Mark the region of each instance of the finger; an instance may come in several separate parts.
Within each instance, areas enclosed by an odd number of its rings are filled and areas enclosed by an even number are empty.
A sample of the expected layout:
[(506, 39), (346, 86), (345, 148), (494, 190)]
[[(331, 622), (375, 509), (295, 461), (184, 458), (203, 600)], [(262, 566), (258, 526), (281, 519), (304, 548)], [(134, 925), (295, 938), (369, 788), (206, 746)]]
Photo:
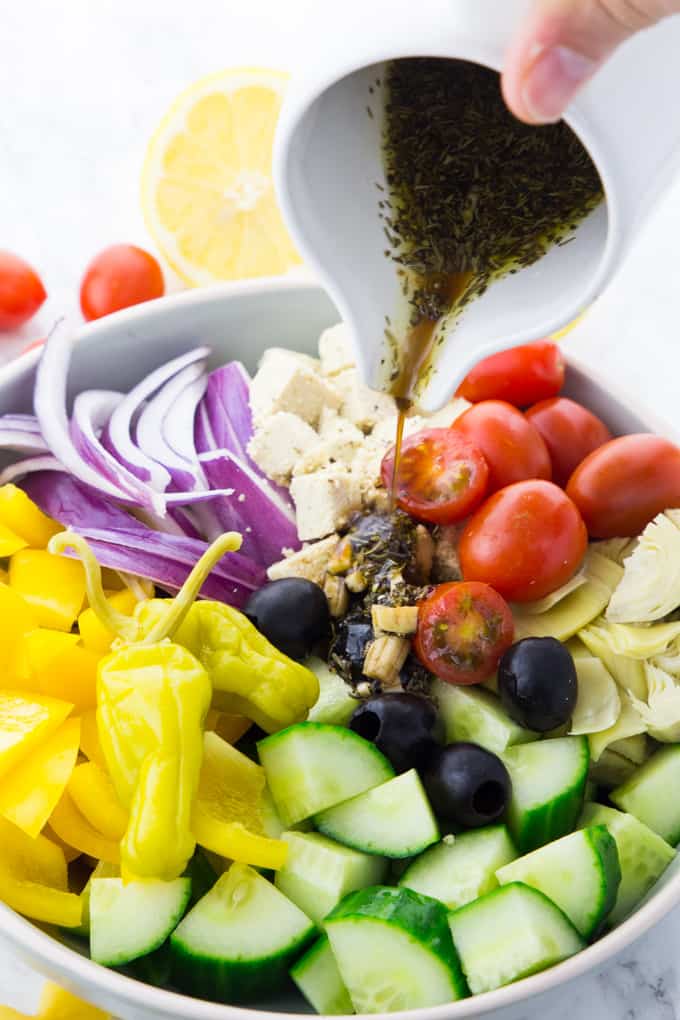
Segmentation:
[(530, 123), (546, 123), (558, 120), (578, 90), (594, 74), (620, 43), (641, 29), (650, 26), (664, 16), (680, 10), (680, 0), (539, 0), (512, 43), (507, 55), (502, 81), (503, 93), (508, 106), (520, 119)]

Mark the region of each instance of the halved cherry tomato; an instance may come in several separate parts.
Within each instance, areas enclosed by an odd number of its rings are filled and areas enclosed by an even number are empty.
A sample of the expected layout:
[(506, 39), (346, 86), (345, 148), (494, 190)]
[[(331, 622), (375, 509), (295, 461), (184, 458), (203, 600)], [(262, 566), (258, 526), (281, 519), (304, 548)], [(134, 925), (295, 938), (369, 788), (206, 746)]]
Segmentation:
[(614, 439), (594, 451), (577, 468), (569, 480), (566, 491), (579, 509), (591, 536), (599, 538), (635, 536), (659, 513), (666, 509), (680, 507), (680, 449), (670, 441), (652, 434), (633, 434)]
[(441, 679), (452, 684), (469, 685), (479, 683), (493, 674), (502, 655), (513, 642), (514, 627), (511, 611), (504, 599), (487, 584), (472, 581), (447, 583), (438, 586), (430, 596), (420, 603), (415, 648), (416, 653), (425, 667)]
[(162, 296), (165, 291), (163, 275), (159, 264), (153, 256), (142, 248), (125, 244), (117, 244), (105, 249), (96, 256), (87, 268), (81, 284), (80, 297), (81, 309), (86, 320), (91, 321), (125, 308)]
[[(486, 492), (489, 470), (483, 455), (462, 436), (447, 428), (422, 430), (404, 441), (399, 462), (395, 502), (404, 510), (416, 518), (439, 524), (448, 524), (463, 519), (480, 504)], [(383, 458), (381, 472), (385, 487), (391, 488), (394, 469), (394, 448)]]
[(565, 397), (556, 397), (539, 402), (528, 409), (525, 414), (541, 435), (548, 449), (551, 459), (553, 480), (561, 486), (565, 486), (570, 476), (581, 461), (589, 454), (612, 438), (611, 433), (603, 421), (585, 407)]
[(504, 400), (519, 407), (525, 407), (540, 400), (557, 395), (561, 389), (564, 381), (565, 366), (559, 347), (552, 342), (543, 340), (502, 351), (483, 359), (470, 372), (459, 386), (457, 394), (474, 403), (491, 399)]
[(32, 317), (42, 305), (47, 295), (41, 280), (33, 268), (23, 259), (7, 251), (0, 250), (0, 330), (5, 331), (17, 329)]
[(517, 408), (504, 401), (490, 400), (474, 405), (457, 418), (451, 428), (460, 433), (481, 451), (489, 467), (488, 493), (491, 493), (514, 482), (534, 478), (551, 479), (551, 464), (548, 450), (538, 431)]
[(487, 582), (510, 601), (525, 602), (541, 598), (560, 587), (572, 577), (582, 562), (587, 547), (587, 532), (579, 511), (573, 501), (555, 484), (542, 480), (531, 480), (517, 483), (500, 490), (488, 499), (475, 513), (463, 531), (458, 550), (463, 579)]

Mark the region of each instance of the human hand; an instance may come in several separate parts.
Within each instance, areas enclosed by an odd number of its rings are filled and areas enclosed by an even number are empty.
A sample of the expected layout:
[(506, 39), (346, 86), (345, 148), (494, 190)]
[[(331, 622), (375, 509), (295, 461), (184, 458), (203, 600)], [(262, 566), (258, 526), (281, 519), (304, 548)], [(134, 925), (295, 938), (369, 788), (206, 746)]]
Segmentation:
[(621, 43), (641, 29), (647, 28), (666, 16), (680, 12), (680, 0), (537, 0), (532, 11), (521, 26), (509, 49), (502, 78), (503, 95), (511, 111), (523, 121), (536, 124), (558, 121), (568, 104), (582, 85), (591, 77)]

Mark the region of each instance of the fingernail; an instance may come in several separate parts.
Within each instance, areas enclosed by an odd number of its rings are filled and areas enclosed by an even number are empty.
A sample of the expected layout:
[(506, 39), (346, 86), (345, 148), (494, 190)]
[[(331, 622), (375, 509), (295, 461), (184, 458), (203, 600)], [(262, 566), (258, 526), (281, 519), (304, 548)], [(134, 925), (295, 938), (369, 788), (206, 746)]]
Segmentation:
[(540, 52), (525, 77), (522, 92), (522, 97), (528, 113), (535, 122), (553, 122), (559, 120), (567, 106), (580, 87), (596, 70), (597, 62), (566, 47), (556, 46)]

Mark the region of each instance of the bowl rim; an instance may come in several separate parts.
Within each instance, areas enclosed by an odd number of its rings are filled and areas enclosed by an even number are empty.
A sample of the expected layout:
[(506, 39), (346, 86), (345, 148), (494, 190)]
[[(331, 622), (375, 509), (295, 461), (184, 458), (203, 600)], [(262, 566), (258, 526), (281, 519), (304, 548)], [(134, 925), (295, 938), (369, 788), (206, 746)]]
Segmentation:
[[(116, 1000), (125, 1009), (138, 1007), (169, 1018), (201, 1020), (279, 1020), (285, 1015), (294, 1020), (308, 1020), (309, 1014), (279, 1012), (222, 1004), (155, 987), (95, 963), (0, 903), (0, 941), (8, 950), (43, 974), (70, 983), (75, 990), (104, 1004)], [(391, 1013), (372, 1014), (373, 1020), (463, 1020), (468, 1017), (480, 1016), (530, 1000), (586, 973), (612, 959), (664, 918), (680, 901), (680, 872), (661, 888), (653, 892), (631, 916), (599, 940), (567, 960), (544, 971), (501, 988), (447, 1004)], [(169, 296), (124, 310), (85, 326), (79, 332), (80, 342), (96, 346), (101, 323), (105, 323), (108, 332), (113, 321), (123, 329), (144, 319), (153, 319), (161, 304), (165, 312), (179, 305), (221, 304), (232, 299), (261, 293), (274, 300), (277, 294), (293, 291), (318, 295), (322, 290), (315, 282), (300, 276), (289, 275), (222, 284)], [(569, 354), (568, 348), (564, 353), (568, 366), (609, 393), (661, 434), (673, 436), (676, 429), (653, 412), (638, 408), (637, 401), (618, 386), (612, 387), (595, 369)], [(0, 390), (25, 377), (35, 368), (40, 357), (40, 348), (21, 356), (0, 370)]]

